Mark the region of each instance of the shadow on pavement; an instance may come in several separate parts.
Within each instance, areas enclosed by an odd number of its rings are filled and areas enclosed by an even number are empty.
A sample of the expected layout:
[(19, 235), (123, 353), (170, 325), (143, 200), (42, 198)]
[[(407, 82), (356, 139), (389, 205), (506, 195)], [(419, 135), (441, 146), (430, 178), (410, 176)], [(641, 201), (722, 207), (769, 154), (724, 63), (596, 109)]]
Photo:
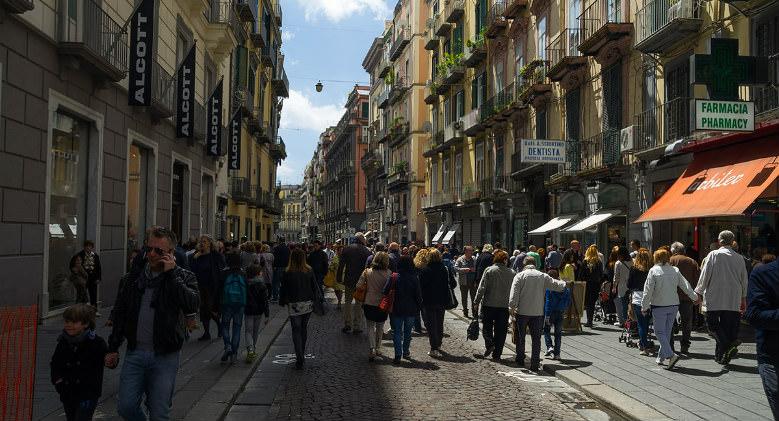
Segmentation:
[(441, 350), (441, 356), (435, 358), (446, 362), (461, 363), (471, 363), (476, 362), (473, 358), (466, 356), (453, 355)]
[(729, 364), (727, 367), (726, 371), (733, 371), (743, 373), (751, 374), (755, 374), (755, 375), (759, 374), (758, 369), (759, 368), (751, 366), (737, 365)]
[(681, 366), (677, 365), (672, 371), (677, 373), (694, 376), (701, 377), (709, 377), (713, 378), (720, 377), (728, 371), (726, 370), (721, 370), (717, 372), (713, 372), (699, 369)]

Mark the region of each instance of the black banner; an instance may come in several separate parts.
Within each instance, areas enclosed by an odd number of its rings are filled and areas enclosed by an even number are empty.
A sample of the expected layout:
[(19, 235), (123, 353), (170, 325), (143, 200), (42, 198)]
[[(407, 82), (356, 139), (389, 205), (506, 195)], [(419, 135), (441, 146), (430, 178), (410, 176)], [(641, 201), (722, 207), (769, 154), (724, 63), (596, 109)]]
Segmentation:
[(195, 56), (196, 52), (196, 46), (194, 43), (190, 51), (181, 64), (177, 74), (177, 99), (176, 122), (176, 137), (192, 139), (194, 136), (194, 120), (195, 98), (194, 88), (196, 60)]
[(223, 79), (220, 80), (211, 96), (209, 97), (207, 111), (207, 139), (206, 143), (208, 156), (220, 156), (222, 151), (221, 148), (222, 113)]
[(141, 1), (131, 18), (130, 35), (130, 54), (128, 78), (129, 85), (128, 105), (133, 106), (151, 106), (152, 88), (153, 46), (154, 38), (155, 4), (154, 0), (141, 0)]
[(241, 130), (242, 112), (239, 108), (232, 117), (229, 127), (230, 131), (229, 146), (229, 164), (228, 169), (233, 170), (240, 170), (241, 148)]

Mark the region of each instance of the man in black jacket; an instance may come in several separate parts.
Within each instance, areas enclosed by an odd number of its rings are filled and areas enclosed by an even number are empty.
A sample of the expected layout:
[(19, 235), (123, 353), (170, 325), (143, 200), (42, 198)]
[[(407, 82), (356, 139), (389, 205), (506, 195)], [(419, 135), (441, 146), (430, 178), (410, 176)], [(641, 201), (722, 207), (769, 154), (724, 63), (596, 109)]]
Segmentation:
[(279, 293), (283, 274), (289, 263), (290, 254), (290, 250), (283, 237), (279, 237), (279, 243), (273, 249), (273, 273), (271, 297), (271, 301), (277, 302), (279, 298)]
[(475, 263), (476, 278), (475, 281), (477, 285), (481, 282), (482, 277), (484, 270), (493, 264), (493, 246), (490, 244), (485, 244), (482, 249), (482, 251), (478, 256)]
[(775, 419), (779, 421), (779, 386), (777, 373), (779, 366), (779, 261), (775, 261), (768, 264), (755, 268), (750, 275), (747, 296), (747, 305), (743, 318), (755, 327), (758, 370), (760, 374), (768, 401)]
[(313, 243), (313, 249), (309, 254), (307, 260), (308, 265), (312, 268), (318, 285), (322, 288), (322, 284), (328, 270), (329, 264), (329, 260), (327, 255), (323, 250), (321, 241), (315, 240)]
[(365, 269), (367, 259), (371, 254), (370, 250), (366, 247), (366, 241), (362, 233), (356, 233), (354, 243), (345, 248), (340, 256), (336, 279), (345, 285), (345, 293), (343, 309), (344, 327), (342, 330), (346, 334), (352, 331), (356, 334), (361, 332), (363, 313), (360, 304), (355, 299), (355, 304), (352, 304), (353, 296), (359, 278)]
[(179, 352), (184, 342), (187, 328), (185, 318), (194, 318), (198, 312), (199, 300), (196, 276), (191, 272), (177, 266), (173, 253), (176, 242), (175, 235), (167, 228), (155, 227), (150, 230), (145, 249), (147, 262), (143, 268), (131, 270), (119, 283), (124, 286), (119, 293), (113, 313), (113, 330), (109, 338), (109, 352), (105, 358), (106, 367), (115, 368), (118, 364), (119, 356), (118, 351), (124, 340), (127, 339), (127, 353), (122, 369), (117, 412), (126, 420), (143, 420), (147, 418), (141, 407), (142, 398), (145, 394), (150, 420), (168, 419), (179, 361)]

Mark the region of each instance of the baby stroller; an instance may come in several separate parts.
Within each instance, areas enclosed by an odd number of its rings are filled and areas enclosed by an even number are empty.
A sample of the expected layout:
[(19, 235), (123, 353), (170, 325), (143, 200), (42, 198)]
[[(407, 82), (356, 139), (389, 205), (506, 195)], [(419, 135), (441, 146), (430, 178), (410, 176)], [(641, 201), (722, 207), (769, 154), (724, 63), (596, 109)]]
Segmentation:
[(612, 283), (608, 281), (606, 281), (601, 284), (601, 288), (595, 304), (595, 308), (594, 321), (600, 321), (605, 324), (614, 323), (616, 320), (616, 307), (612, 299), (611, 291)]
[(619, 338), (619, 342), (624, 343), (628, 347), (634, 348), (638, 347), (638, 326), (637, 321), (629, 319), (623, 324), (623, 328)]

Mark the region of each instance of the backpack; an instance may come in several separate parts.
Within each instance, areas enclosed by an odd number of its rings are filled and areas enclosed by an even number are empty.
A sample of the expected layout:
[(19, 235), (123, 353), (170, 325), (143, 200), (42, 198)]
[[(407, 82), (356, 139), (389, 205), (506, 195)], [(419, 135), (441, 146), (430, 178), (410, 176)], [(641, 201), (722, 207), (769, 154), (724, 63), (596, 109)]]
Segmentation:
[(230, 272), (226, 277), (223, 289), (222, 304), (225, 305), (237, 305), (244, 306), (246, 303), (246, 297), (247, 293), (246, 288), (246, 278), (241, 272)]

